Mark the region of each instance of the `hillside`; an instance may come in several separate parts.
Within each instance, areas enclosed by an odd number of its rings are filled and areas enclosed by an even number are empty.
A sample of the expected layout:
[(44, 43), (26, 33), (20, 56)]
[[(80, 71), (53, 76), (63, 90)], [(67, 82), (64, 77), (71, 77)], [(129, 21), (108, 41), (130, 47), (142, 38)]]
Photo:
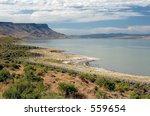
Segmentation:
[(0, 22), (0, 35), (6, 35), (13, 36), (19, 38), (26, 38), (39, 39), (43, 38), (41, 39), (52, 39), (67, 38), (67, 36), (63, 34), (56, 32), (49, 28), (47, 24), (43, 24), (27, 23), (18, 23), (4, 22)]
[(71, 54), (65, 54), (58, 49), (46, 49), (37, 47), (20, 45), (15, 43), (19, 42), (18, 39), (11, 37), (0, 37), (0, 95), (0, 99), (84, 99), (123, 99), (127, 98), (136, 99), (150, 99), (150, 77), (140, 77), (124, 74), (115, 73), (101, 69), (79, 65), (71, 63), (67, 64), (63, 62), (69, 60), (69, 59), (73, 61), (78, 56)]

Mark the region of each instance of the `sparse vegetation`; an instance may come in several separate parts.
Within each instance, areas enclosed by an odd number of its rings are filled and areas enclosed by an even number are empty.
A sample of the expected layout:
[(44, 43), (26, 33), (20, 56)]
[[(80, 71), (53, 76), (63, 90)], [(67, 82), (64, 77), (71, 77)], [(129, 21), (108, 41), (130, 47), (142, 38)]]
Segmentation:
[(43, 92), (45, 88), (43, 84), (41, 83), (33, 83), (33, 82), (26, 79), (20, 79), (20, 80), (11, 86), (4, 92), (3, 96), (8, 99), (37, 99), (41, 98), (42, 94), (42, 92)]
[[(14, 42), (19, 41), (14, 38), (10, 37), (0, 37), (0, 87), (1, 85), (0, 92), (0, 98), (15, 99), (38, 99), (42, 98), (46, 99), (46, 98), (50, 99), (79, 98), (88, 98), (89, 96), (93, 98), (104, 99), (113, 98), (117, 97), (112, 93), (114, 93), (122, 97), (120, 98), (143, 99), (150, 98), (150, 83), (142, 83), (138, 82), (115, 79), (109, 77), (91, 74), (84, 73), (80, 73), (74, 70), (65, 69), (56, 67), (52, 67), (36, 63), (34, 64), (27, 62), (29, 58), (41, 56), (40, 54), (31, 52), (29, 51), (33, 49), (37, 49), (37, 47), (26, 46), (14, 44)], [(50, 73), (51, 81), (49, 85), (44, 83), (44, 76), (48, 73)], [(66, 74), (69, 76), (62, 81), (59, 77)], [(61, 63), (55, 60), (50, 62)], [(51, 83), (56, 87), (52, 89)], [(50, 52), (59, 52), (54, 50), (53, 50)], [(84, 90), (87, 90), (87, 93), (84, 93)], [(66, 82), (67, 78), (71, 79)], [(88, 93), (90, 94), (88, 97)]]

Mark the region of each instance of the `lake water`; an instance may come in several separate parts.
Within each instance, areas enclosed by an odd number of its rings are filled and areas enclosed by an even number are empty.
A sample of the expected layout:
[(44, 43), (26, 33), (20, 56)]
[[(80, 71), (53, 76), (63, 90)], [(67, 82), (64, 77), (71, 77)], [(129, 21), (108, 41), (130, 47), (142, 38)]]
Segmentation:
[(97, 61), (91, 62), (91, 65), (94, 66), (104, 68), (112, 71), (125, 73), (132, 74), (150, 76), (150, 40), (134, 39), (136, 40), (130, 39), (82, 39), (54, 39), (50, 40), (34, 40), (26, 41), (25, 44), (28, 45), (38, 46), (42, 47), (51, 48), (58, 48), (66, 50), (67, 52), (76, 54), (85, 55), (91, 57), (99, 58), (101, 60)]

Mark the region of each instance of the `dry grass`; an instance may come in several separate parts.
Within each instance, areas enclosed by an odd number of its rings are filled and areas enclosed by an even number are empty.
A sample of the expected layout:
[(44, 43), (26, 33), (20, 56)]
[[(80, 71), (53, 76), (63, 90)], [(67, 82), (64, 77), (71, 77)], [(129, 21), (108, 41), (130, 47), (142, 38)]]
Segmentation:
[(118, 98), (122, 99), (123, 98), (127, 98), (127, 96), (116, 92), (106, 90), (106, 89), (98, 87), (95, 83), (93, 83), (88, 80), (84, 79), (84, 80), (80, 78), (77, 76), (73, 77), (66, 73), (62, 73), (54, 71), (48, 73), (42, 78), (44, 79), (44, 83), (48, 88), (49, 92), (52, 92), (59, 93), (59, 88), (58, 90), (59, 83), (63, 82), (67, 83), (71, 83), (75, 85), (77, 88), (79, 92), (80, 93), (85, 96), (85, 98), (90, 99), (94, 99), (98, 98), (96, 97), (96, 93), (98, 90), (102, 91), (106, 93), (108, 98)]
[(8, 82), (0, 83), (0, 99), (3, 99), (3, 93), (8, 89), (12, 82), (13, 81), (6, 81)]

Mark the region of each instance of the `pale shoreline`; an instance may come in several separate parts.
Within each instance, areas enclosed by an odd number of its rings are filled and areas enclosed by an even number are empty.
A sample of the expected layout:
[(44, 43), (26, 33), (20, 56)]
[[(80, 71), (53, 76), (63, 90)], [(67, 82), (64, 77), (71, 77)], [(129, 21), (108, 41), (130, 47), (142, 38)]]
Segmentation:
[[(48, 48), (43, 48), (41, 49), (36, 49), (31, 51), (31, 52), (38, 53), (42, 55), (42, 57), (38, 57), (28, 60), (33, 63), (37, 63), (44, 64), (44, 65), (53, 67), (65, 69), (69, 70), (73, 70), (77, 72), (82, 73), (94, 74), (99, 75), (103, 77), (113, 78), (115, 79), (128, 81), (132, 83), (133, 82), (139, 82), (146, 83), (150, 83), (150, 76), (145, 76), (133, 75), (122, 73), (110, 71), (105, 69), (96, 67), (92, 67), (86, 64), (88, 64), (88, 63), (99, 59), (95, 58), (79, 55), (72, 54), (68, 53), (64, 53), (64, 51), (64, 50)], [(62, 50), (63, 52), (61, 52)]]

